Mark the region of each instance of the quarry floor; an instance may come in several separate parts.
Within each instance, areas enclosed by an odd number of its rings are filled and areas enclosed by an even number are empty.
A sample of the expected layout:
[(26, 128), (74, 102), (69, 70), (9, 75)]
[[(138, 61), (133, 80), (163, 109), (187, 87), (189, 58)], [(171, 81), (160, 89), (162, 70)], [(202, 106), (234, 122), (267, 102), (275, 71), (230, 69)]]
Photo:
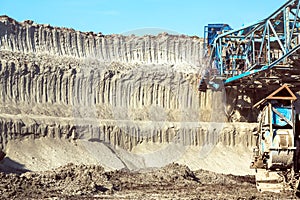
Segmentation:
[[(249, 170), (250, 156), (246, 147), (229, 147), (217, 145), (209, 151), (207, 158), (196, 157), (200, 151), (192, 151), (185, 149), (179, 154), (180, 146), (171, 146), (156, 148), (152, 145), (140, 144), (129, 154), (113, 149), (109, 150), (107, 146), (99, 142), (91, 142), (83, 140), (73, 141), (49, 138), (27, 139), (10, 141), (7, 146), (6, 156), (0, 163), (0, 199), (292, 199), (296, 198), (293, 193), (261, 193), (257, 191), (253, 171)], [(143, 155), (143, 165), (138, 165), (139, 159)], [(151, 162), (155, 162), (159, 167), (151, 167)], [(180, 160), (179, 156), (185, 157), (184, 162)], [(173, 161), (168, 159), (168, 157), (178, 158)], [(139, 154), (133, 154), (136, 150)], [(188, 166), (182, 163), (190, 164)]]
[(69, 164), (54, 170), (39, 172), (11, 173), (0, 173), (0, 193), (1, 199), (292, 199), (297, 198), (291, 193), (283, 193), (279, 194), (273, 193), (259, 193), (256, 189), (254, 176), (237, 176), (220, 174), (204, 170), (191, 171), (187, 166), (172, 163), (164, 167), (156, 169), (145, 169), (142, 171), (117, 170), (108, 172), (101, 166), (97, 165), (81, 165)]

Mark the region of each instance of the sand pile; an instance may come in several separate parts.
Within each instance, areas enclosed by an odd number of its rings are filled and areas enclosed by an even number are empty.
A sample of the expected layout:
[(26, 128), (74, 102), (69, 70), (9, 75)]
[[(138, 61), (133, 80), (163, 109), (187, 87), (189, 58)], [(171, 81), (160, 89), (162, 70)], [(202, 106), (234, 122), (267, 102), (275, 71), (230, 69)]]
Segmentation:
[[(204, 169), (222, 173), (230, 173), (240, 175), (252, 174), (254, 171), (250, 170), (252, 137), (249, 136), (249, 132), (253, 126), (241, 123), (237, 125), (228, 124), (219, 132), (209, 132), (202, 123), (203, 131), (194, 135), (190, 132), (184, 134), (186, 126), (180, 129), (173, 135), (169, 132), (164, 132), (160, 134), (156, 134), (138, 138), (132, 136), (132, 140), (136, 142), (131, 150), (112, 143), (97, 139), (80, 139), (49, 137), (15, 139), (8, 142), (6, 148), (7, 158), (0, 163), (0, 168), (10, 171), (19, 171), (26, 170), (37, 171), (53, 169), (68, 163), (83, 164), (101, 164), (106, 171), (118, 169), (138, 170), (144, 168), (163, 167), (169, 163), (175, 162), (187, 165), (193, 170)], [(127, 133), (118, 133), (113, 137), (127, 137)], [(169, 135), (170, 140), (161, 140), (164, 135)], [(200, 126), (201, 123), (197, 123), (193, 126)], [(176, 124), (172, 124), (174, 125), (176, 130)], [(235, 130), (230, 132), (229, 130)]]

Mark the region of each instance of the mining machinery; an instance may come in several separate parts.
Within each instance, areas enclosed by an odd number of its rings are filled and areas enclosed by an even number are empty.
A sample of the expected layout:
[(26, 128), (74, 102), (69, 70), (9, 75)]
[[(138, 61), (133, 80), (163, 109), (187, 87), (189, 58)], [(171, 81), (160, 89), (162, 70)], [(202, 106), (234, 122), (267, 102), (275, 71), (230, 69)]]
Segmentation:
[(297, 159), (297, 144), (299, 136), (296, 131), (296, 112), (294, 102), (298, 99), (290, 89), (286, 83), (265, 98), (255, 104), (254, 107), (259, 109), (260, 111), (258, 118), (259, 124), (257, 128), (253, 133), (256, 138), (256, 145), (253, 150), (253, 160), (250, 168), (255, 169), (256, 175), (256, 186), (259, 191), (267, 191), (278, 192), (286, 190), (297, 190), (299, 182), (299, 173)]
[(298, 191), (299, 187), (300, 164), (299, 113), (300, 108), (297, 102), (297, 94), (300, 90), (300, 17), (299, 13), (300, 9), (300, 4), (299, 0), (288, 0), (273, 13), (266, 18), (255, 23), (233, 30), (228, 24), (210, 24), (205, 27), (204, 45), (208, 66), (199, 84), (199, 91), (206, 91), (207, 89), (218, 90), (224, 90), (228, 91), (233, 90), (243, 91), (251, 100), (251, 107), (248, 112), (256, 111), (257, 115), (258, 126), (253, 133), (256, 140), (256, 144), (253, 150), (253, 159), (250, 166), (255, 172), (257, 189), (262, 192), (267, 191), (278, 192), (286, 190), (293, 190)]

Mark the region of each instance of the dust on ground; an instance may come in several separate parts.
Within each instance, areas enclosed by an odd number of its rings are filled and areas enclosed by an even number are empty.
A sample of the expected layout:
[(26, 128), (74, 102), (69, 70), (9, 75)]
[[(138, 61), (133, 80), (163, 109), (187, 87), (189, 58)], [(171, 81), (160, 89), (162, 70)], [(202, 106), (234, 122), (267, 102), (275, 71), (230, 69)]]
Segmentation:
[(173, 163), (162, 168), (156, 169), (145, 169), (141, 171), (118, 170), (107, 172), (101, 165), (81, 165), (69, 164), (50, 171), (37, 172), (9, 173), (0, 172), (0, 196), (4, 199), (23, 199), (27, 198), (34, 199), (55, 199), (59, 198), (68, 199), (288, 199), (295, 198), (294, 194), (286, 192), (278, 194), (274, 193), (259, 193), (256, 189), (254, 176), (239, 176), (219, 174), (203, 170), (192, 171), (186, 166)]

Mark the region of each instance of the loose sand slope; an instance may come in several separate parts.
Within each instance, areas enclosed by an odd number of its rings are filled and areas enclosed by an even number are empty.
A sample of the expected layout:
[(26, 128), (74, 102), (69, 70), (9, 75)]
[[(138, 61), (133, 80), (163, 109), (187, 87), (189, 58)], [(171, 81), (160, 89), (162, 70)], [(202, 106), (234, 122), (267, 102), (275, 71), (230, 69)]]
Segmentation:
[[(254, 173), (249, 168), (251, 157), (251, 151), (250, 147), (245, 148), (243, 144), (230, 145), (223, 140), (220, 134), (217, 143), (208, 143), (201, 146), (189, 144), (185, 145), (179, 142), (174, 141), (164, 142), (154, 142), (145, 140), (133, 147), (131, 151), (99, 140), (83, 139), (62, 139), (47, 137), (36, 139), (20, 139), (9, 141), (6, 148), (7, 157), (23, 166), (16, 166), (16, 168), (22, 168), (36, 171), (47, 170), (62, 166), (68, 163), (85, 164), (99, 164), (103, 166), (105, 170), (124, 169), (136, 170), (144, 168), (163, 167), (169, 163), (176, 162), (185, 164), (193, 170), (204, 169), (216, 172), (242, 175)], [(7, 166), (12, 163), (4, 160), (1, 164)]]

